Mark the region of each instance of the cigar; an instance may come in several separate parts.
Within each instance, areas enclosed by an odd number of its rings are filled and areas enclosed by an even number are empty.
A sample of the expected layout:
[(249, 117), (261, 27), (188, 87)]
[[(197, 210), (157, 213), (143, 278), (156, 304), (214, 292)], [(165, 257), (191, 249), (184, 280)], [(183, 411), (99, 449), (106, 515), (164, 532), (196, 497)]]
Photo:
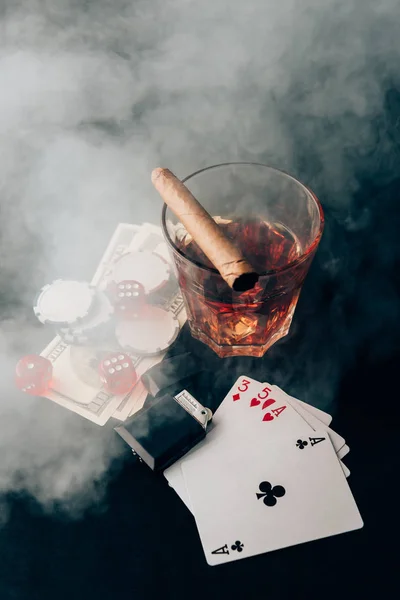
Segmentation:
[(244, 257), (240, 250), (226, 237), (221, 229), (205, 209), (196, 199), (185, 185), (170, 171), (164, 168), (157, 168), (152, 171), (151, 179), (153, 184), (164, 201), (178, 218), (203, 252), (219, 272), (228, 285), (234, 290), (242, 292), (253, 288), (259, 277), (253, 268)]

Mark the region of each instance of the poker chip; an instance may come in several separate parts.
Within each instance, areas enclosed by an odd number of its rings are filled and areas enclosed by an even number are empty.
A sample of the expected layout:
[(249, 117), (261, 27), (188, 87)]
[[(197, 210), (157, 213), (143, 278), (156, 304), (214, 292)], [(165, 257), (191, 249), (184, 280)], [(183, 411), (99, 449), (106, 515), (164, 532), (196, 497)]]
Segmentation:
[(153, 251), (153, 254), (159, 256), (169, 264), (171, 260), (171, 258), (166, 242), (162, 242), (156, 246)]
[(95, 294), (94, 290), (88, 283), (80, 281), (66, 280), (58, 279), (42, 288), (37, 298), (33, 309), (36, 316), (43, 324), (48, 324), (58, 326), (63, 325), (67, 326), (87, 317), (91, 309)]
[(84, 344), (88, 343), (96, 337), (101, 337), (101, 334), (105, 332), (105, 327), (110, 321), (113, 315), (114, 310), (110, 300), (104, 292), (96, 290), (96, 294), (92, 309), (87, 317), (79, 322), (79, 325), (59, 328), (58, 332), (63, 341), (69, 344)]
[(115, 334), (117, 341), (121, 347), (136, 354), (145, 355), (155, 355), (167, 349), (177, 338), (179, 331), (179, 323), (175, 316), (170, 312), (155, 306), (148, 306), (145, 313), (138, 319), (130, 321), (120, 321), (117, 325)]
[(168, 263), (160, 256), (149, 251), (139, 251), (132, 253), (124, 254), (116, 261), (113, 268), (112, 279), (117, 283), (126, 280), (134, 280), (140, 282), (144, 287), (146, 294), (148, 294), (159, 289), (169, 280), (170, 274), (170, 268)]

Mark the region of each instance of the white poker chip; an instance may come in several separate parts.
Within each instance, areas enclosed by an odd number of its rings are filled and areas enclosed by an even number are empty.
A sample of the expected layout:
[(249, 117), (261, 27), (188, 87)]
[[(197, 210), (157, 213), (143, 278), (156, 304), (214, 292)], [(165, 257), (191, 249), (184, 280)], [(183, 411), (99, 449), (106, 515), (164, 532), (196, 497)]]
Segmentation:
[(153, 255), (154, 254), (159, 256), (169, 264), (170, 264), (171, 258), (168, 248), (167, 244), (164, 242), (162, 242), (156, 246), (153, 251)]
[(38, 319), (44, 324), (49, 324), (58, 326), (63, 325), (70, 325), (88, 316), (93, 303), (95, 291), (88, 283), (80, 281), (66, 280), (59, 279), (50, 284), (44, 286), (41, 290), (36, 300), (34, 308), (34, 312)]
[(105, 330), (104, 326), (108, 324), (113, 316), (114, 310), (110, 300), (104, 292), (100, 291), (96, 291), (95, 301), (92, 309), (87, 317), (79, 322), (79, 325), (59, 328), (58, 332), (65, 342), (69, 344), (86, 344), (98, 334)]
[(170, 274), (170, 266), (162, 257), (149, 251), (139, 251), (132, 253), (124, 254), (116, 261), (113, 268), (112, 279), (117, 283), (126, 280), (133, 280), (137, 281), (143, 285), (146, 295), (159, 289), (169, 280)]
[(136, 320), (120, 321), (117, 325), (115, 333), (117, 341), (121, 347), (135, 354), (144, 355), (155, 355), (167, 349), (176, 339), (179, 333), (179, 323), (175, 316), (170, 312), (155, 306), (148, 306), (145, 314)]

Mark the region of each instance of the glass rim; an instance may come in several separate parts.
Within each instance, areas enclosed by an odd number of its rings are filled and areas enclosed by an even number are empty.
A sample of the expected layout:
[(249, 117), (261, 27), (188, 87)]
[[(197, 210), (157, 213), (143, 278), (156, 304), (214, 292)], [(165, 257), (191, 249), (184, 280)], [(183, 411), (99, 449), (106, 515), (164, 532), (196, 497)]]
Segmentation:
[[(273, 275), (291, 270), (306, 260), (318, 245), (322, 235), (324, 227), (324, 215), (321, 203), (313, 191), (300, 181), (285, 171), (263, 163), (238, 161), (240, 162), (233, 162), (221, 163), (203, 168), (192, 173), (181, 180), (184, 183), (192, 178), (209, 170), (236, 165), (237, 166), (244, 165), (265, 167), (270, 170), (282, 175), (290, 179), (298, 185), (303, 188), (306, 193), (311, 196), (317, 208), (320, 220), (318, 232), (313, 241), (301, 255), (286, 265), (275, 269), (258, 273), (260, 277)], [(171, 247), (173, 251), (180, 255), (184, 260), (209, 273), (213, 273), (217, 274), (220, 272), (214, 267), (209, 267), (189, 257), (176, 246), (169, 234), (166, 224), (166, 214), (168, 206), (165, 202), (162, 207), (161, 222), (162, 230), (167, 242)]]

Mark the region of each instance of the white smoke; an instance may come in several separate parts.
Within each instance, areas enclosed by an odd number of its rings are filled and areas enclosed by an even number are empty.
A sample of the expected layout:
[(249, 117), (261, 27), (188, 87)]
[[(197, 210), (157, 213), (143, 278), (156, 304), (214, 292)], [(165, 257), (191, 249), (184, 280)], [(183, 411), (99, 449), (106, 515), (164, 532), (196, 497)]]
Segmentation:
[[(390, 152), (392, 140), (384, 129), (377, 133), (373, 120), (383, 112), (386, 82), (399, 79), (400, 50), (397, 41), (398, 0), (341, 0), (280, 0), (214, 1), (210, 3), (187, 0), (154, 1), (103, 0), (82, 5), (72, 0), (3, 2), (0, 12), (0, 169), (1, 215), (0, 265), (2, 320), (1, 347), (3, 388), (0, 409), (0, 491), (26, 490), (49, 508), (59, 502), (72, 513), (101, 498), (104, 477), (119, 449), (113, 435), (51, 407), (47, 401), (15, 400), (11, 375), (20, 354), (39, 351), (40, 328), (31, 319), (32, 302), (37, 289), (55, 277), (89, 277), (115, 225), (120, 221), (159, 221), (160, 202), (149, 182), (151, 169), (162, 164), (182, 177), (204, 166), (232, 160), (255, 160), (286, 169), (312, 186), (346, 231), (361, 231), (372, 220), (368, 207), (353, 212), (352, 198), (359, 187), (358, 168), (378, 148)], [(338, 278), (344, 266), (337, 244), (342, 242), (327, 229), (320, 255), (321, 269)], [(337, 379), (338, 362), (323, 371), (333, 390)], [(315, 374), (310, 361), (306, 362), (304, 390)], [(369, 314), (371, 331), (379, 330), (380, 322)], [(306, 340), (301, 353), (313, 355)], [(291, 381), (283, 373), (279, 381)], [(318, 297), (318, 281), (313, 288)]]

